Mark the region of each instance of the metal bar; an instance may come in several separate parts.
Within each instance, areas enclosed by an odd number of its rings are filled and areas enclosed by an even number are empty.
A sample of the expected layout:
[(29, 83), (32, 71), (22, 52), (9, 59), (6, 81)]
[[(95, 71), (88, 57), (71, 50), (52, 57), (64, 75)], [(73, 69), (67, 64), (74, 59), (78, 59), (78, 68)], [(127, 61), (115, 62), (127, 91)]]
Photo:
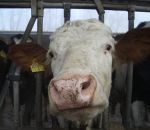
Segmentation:
[(42, 76), (42, 71), (40, 74), (39, 72), (35, 74), (36, 78), (36, 96), (35, 100), (37, 101), (35, 101), (36, 105), (35, 103), (36, 107), (36, 127), (41, 128), (42, 126), (42, 92), (41, 94), (42, 88), (42, 83), (43, 85), (42, 79), (43, 81)]
[(26, 29), (23, 35), (23, 37), (21, 41), (21, 43), (25, 43), (30, 34), (36, 20), (36, 17), (31, 17)]
[[(108, 3), (103, 3), (103, 6), (105, 10), (117, 10), (128, 11), (131, 7), (132, 6), (128, 4), (124, 4)], [(26, 2), (27, 3), (14, 3), (0, 2), (0, 8), (30, 8), (31, 6), (31, 4)], [(96, 9), (96, 8), (95, 4), (91, 3), (72, 3), (71, 6), (72, 9)], [(64, 7), (63, 3), (52, 3), (44, 2), (43, 4), (43, 8), (62, 8)], [(133, 5), (135, 9), (135, 11), (137, 11), (150, 12), (150, 5), (147, 4), (147, 6), (141, 5)]]
[(101, 0), (94, 0), (97, 10), (97, 11), (99, 15), (99, 20), (103, 22), (104, 22), (104, 12), (105, 14), (104, 8), (102, 4)]
[(134, 22), (135, 16), (134, 9), (128, 11), (128, 15), (129, 25), (128, 26), (129, 30), (133, 29), (134, 27)]
[(132, 78), (133, 74), (133, 63), (132, 62), (128, 64), (128, 67), (127, 72), (128, 70), (127, 75), (127, 87), (126, 102), (126, 111), (125, 124), (125, 128), (126, 130), (130, 129), (131, 125), (131, 107), (132, 93), (132, 82), (133, 76)]
[(104, 13), (100, 13), (102, 14), (99, 14), (99, 20), (103, 22), (104, 24)]
[(102, 115), (102, 130), (109, 130), (110, 128), (110, 124), (109, 115), (110, 117), (109, 112), (109, 108), (105, 109), (105, 110)]
[(37, 28), (37, 32), (38, 38), (37, 41), (38, 39), (38, 44), (41, 45), (42, 45), (42, 41), (43, 27), (43, 0), (38, 0), (38, 15)]
[[(128, 65), (127, 74), (127, 86), (126, 101), (126, 111), (125, 124), (126, 130), (130, 129), (131, 125), (131, 107), (132, 93), (132, 88), (133, 74), (133, 64), (131, 61)], [(129, 10), (128, 13), (129, 27), (128, 25), (129, 29), (130, 30), (134, 28), (134, 21), (135, 15), (134, 17), (135, 13), (134, 15), (134, 8), (133, 10)]]
[(70, 21), (70, 8), (71, 10), (70, 6), (71, 8), (71, 3), (64, 3), (64, 23), (68, 21)]
[(99, 121), (98, 128), (102, 129), (103, 125), (103, 113), (101, 114), (99, 114), (99, 119), (98, 117)]
[(0, 94), (0, 110), (2, 108), (4, 101), (8, 91), (10, 82), (9, 80), (5, 80), (2, 90)]
[[(43, 78), (43, 72), (39, 72), (37, 73), (36, 74), (36, 126), (39, 128), (43, 127), (42, 126), (42, 91), (43, 81), (42, 76)], [(37, 41), (39, 45), (42, 45), (42, 41), (43, 29), (43, 0), (38, 0), (38, 12), (37, 27)]]
[[(14, 124), (16, 128), (17, 126), (17, 129), (20, 125), (20, 116), (19, 112), (20, 114), (19, 109), (20, 105), (19, 104), (19, 81), (14, 81), (13, 84), (13, 90), (14, 96), (13, 94), (14, 104)], [(15, 72), (14, 75), (15, 76), (20, 76), (20, 67), (17, 67)]]
[[(3, 103), (8, 91), (10, 83), (10, 80), (6, 79), (4, 83), (3, 89), (2, 90), (0, 94), (0, 109), (2, 107)], [(7, 75), (7, 77), (10, 75), (14, 74), (14, 71), (16, 68), (15, 64), (12, 63), (9, 69), (9, 71)]]
[(30, 34), (36, 20), (37, 16), (37, 10), (36, 5), (37, 7), (37, 1), (35, 0), (31, 0), (31, 17), (26, 29), (24, 33), (23, 37), (21, 41), (21, 43), (25, 43)]
[(37, 41), (39, 45), (42, 45), (42, 41), (43, 29), (43, 0), (38, 0), (38, 13), (37, 26)]
[(31, 13), (32, 17), (37, 17), (37, 7), (36, 9), (37, 5), (37, 0), (31, 0)]
[[(132, 5), (127, 4), (119, 4), (107, 3), (103, 3), (103, 6), (105, 10), (126, 10), (126, 11), (130, 9), (131, 8), (133, 8), (130, 6)], [(71, 6), (71, 8), (84, 9), (96, 9), (96, 5), (92, 3), (72, 3)], [(50, 3), (44, 2), (43, 4), (44, 8), (63, 8), (63, 3)], [(145, 11), (149, 12), (150, 11), (150, 7), (149, 6), (145, 7), (146, 6), (137, 5), (133, 5), (131, 6), (134, 6), (135, 10), (138, 11)]]

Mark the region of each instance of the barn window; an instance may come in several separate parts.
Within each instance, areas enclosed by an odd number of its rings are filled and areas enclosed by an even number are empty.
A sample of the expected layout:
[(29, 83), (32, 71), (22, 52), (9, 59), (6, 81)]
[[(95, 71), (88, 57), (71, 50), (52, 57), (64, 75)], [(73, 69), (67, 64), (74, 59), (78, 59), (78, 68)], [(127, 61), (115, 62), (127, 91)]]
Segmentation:
[(98, 14), (96, 10), (84, 9), (72, 9), (71, 12), (71, 21), (76, 20), (83, 19), (87, 19), (94, 18), (98, 19)]
[[(27, 25), (31, 16), (31, 10), (29, 9), (0, 9), (0, 31), (25, 31)], [(63, 24), (64, 18), (63, 13), (63, 9), (45, 9), (44, 12), (43, 26), (43, 30), (46, 32), (52, 32), (56, 30), (56, 28), (57, 28)], [(36, 31), (37, 29), (37, 22), (36, 22), (32, 30), (32, 31)]]
[(54, 32), (56, 29), (57, 28), (63, 25), (64, 21), (64, 13), (63, 9), (45, 9), (44, 12), (43, 27), (44, 31), (50, 32)]
[(105, 11), (105, 24), (109, 26), (112, 30), (114, 33), (122, 33), (127, 31), (128, 29), (128, 13), (125, 11), (116, 11), (109, 10)]
[(148, 12), (135, 12), (135, 27), (137, 27), (139, 23), (140, 23), (144, 21), (150, 21), (150, 13)]
[[(31, 16), (31, 9), (14, 9), (7, 8), (3, 9), (0, 9), (0, 31), (25, 31), (27, 25)], [(109, 26), (115, 34), (116, 33), (122, 33), (127, 31), (128, 29), (128, 12), (126, 11), (118, 11), (106, 10), (105, 13), (105, 24)], [(44, 32), (52, 32), (56, 30), (56, 28), (60, 27), (64, 22), (64, 13), (63, 9), (45, 9), (44, 12), (43, 28)], [(94, 18), (98, 19), (98, 14), (96, 10), (88, 9), (71, 9), (71, 16), (70, 20), (73, 21), (73, 20), (86, 19)], [(146, 19), (150, 17), (150, 15), (149, 13), (141, 12), (135, 12), (135, 28), (140, 22), (144, 21), (148, 21), (148, 19)], [(37, 29), (37, 22), (36, 22), (32, 30), (32, 31), (36, 31)]]
[[(24, 31), (30, 18), (31, 12), (31, 10), (29, 9), (10, 9), (4, 8), (6, 9), (0, 9), (0, 30), (3, 31)], [(35, 26), (34, 29), (32, 30), (35, 30)]]

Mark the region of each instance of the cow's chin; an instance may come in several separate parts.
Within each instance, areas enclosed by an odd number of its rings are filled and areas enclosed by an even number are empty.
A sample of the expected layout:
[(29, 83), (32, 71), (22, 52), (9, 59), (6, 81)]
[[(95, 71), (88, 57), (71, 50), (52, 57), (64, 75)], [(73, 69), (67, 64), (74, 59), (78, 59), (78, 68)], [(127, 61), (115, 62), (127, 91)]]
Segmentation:
[(103, 112), (106, 107), (107, 106), (94, 106), (83, 108), (78, 108), (65, 110), (61, 110), (61, 111), (56, 108), (56, 106), (54, 107), (53, 105), (53, 108), (49, 108), (51, 114), (55, 116), (61, 116), (68, 120), (74, 121), (81, 122), (85, 123), (97, 116), (98, 114)]
[(100, 109), (97, 107), (87, 107), (89, 108), (84, 108), (74, 109), (62, 111), (61, 114), (63, 117), (69, 120), (81, 122), (85, 123), (90, 120), (94, 118), (96, 116), (103, 111), (103, 109), (100, 113)]

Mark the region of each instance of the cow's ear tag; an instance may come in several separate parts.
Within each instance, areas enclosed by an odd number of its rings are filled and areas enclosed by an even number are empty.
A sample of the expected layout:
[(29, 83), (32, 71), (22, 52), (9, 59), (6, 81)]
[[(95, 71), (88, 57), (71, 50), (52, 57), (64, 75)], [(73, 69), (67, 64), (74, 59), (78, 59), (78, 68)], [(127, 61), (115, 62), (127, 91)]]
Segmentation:
[(0, 52), (0, 57), (4, 58), (5, 60), (7, 57), (6, 53), (2, 50)]
[(35, 58), (32, 62), (32, 65), (30, 67), (32, 72), (39, 72), (44, 71), (44, 66), (40, 64), (37, 62), (36, 62)]

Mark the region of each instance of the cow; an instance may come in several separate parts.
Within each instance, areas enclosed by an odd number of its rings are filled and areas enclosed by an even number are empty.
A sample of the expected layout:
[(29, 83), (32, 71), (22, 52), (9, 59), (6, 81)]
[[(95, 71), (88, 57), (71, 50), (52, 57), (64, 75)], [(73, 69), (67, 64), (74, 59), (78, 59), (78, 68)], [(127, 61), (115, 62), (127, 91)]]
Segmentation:
[[(144, 127), (148, 126), (146, 122), (150, 121), (149, 112), (149, 80), (148, 82), (149, 76), (149, 59), (150, 57), (149, 56), (138, 62), (133, 64), (133, 87), (132, 91), (131, 108), (131, 127)], [(126, 111), (126, 92), (127, 80), (126, 82), (127, 76), (127, 64), (123, 64), (122, 66), (118, 67), (117, 66), (117, 71), (114, 72), (114, 80), (111, 91), (110, 98), (110, 104), (113, 115), (114, 114), (116, 106), (119, 102), (120, 106), (120, 109), (122, 117), (123, 124), (125, 125), (124, 119)], [(142, 22), (136, 27), (139, 28), (143, 28), (148, 27), (150, 26), (150, 22)], [(123, 34), (119, 34), (114, 37), (116, 41), (118, 41), (125, 35)], [(118, 77), (115, 76), (120, 76)]]
[[(142, 127), (146, 126), (146, 122), (150, 121), (150, 108), (149, 110), (150, 104), (150, 95), (149, 97), (150, 89), (150, 82), (149, 84), (150, 76), (150, 56), (147, 57), (141, 61), (135, 64), (134, 63), (133, 70), (133, 83), (132, 100), (132, 108), (133, 126), (136, 127)], [(150, 27), (150, 22), (142, 22), (136, 27), (139, 28), (146, 28)]]
[(0, 69), (1, 67), (0, 72), (0, 93), (2, 89), (2, 85), (4, 84), (5, 77), (8, 71), (9, 66), (8, 62), (6, 58), (6, 54), (8, 51), (8, 47), (5, 41), (4, 40), (0, 40)]
[[(5, 40), (1, 38), (0, 41), (0, 94), (2, 94), (3, 87), (6, 75), (8, 71), (9, 66), (8, 61), (6, 58), (6, 54), (8, 51), (8, 47)], [(0, 112), (0, 116), (1, 118), (3, 114), (2, 115), (3, 111), (2, 110), (4, 106), (5, 105), (1, 104)], [(4, 124), (3, 123), (3, 120), (0, 118), (0, 125)]]
[[(35, 78), (33, 73), (29, 73), (23, 70), (21, 70), (19, 83), (19, 93), (20, 93), (19, 97), (20, 101), (19, 103), (20, 105), (25, 107), (23, 115), (23, 125), (28, 125), (30, 124), (31, 116), (33, 115), (35, 96), (35, 86), (36, 88), (35, 82)], [(1, 90), (3, 87), (5, 86), (3, 86), (6, 79), (7, 78), (10, 78), (8, 79), (6, 80), (11, 80), (10, 84), (9, 85), (9, 95), (12, 102), (13, 102), (13, 84), (11, 79), (8, 74), (9, 69), (12, 63), (12, 62), (9, 58), (8, 60), (7, 53), (10, 47), (17, 44), (19, 44), (23, 36), (22, 34), (18, 34), (11, 37), (10, 44), (6, 44), (6, 43), (1, 41), (0, 43), (1, 53), (0, 61), (1, 71), (0, 84)], [(27, 44), (28, 44), (34, 41), (33, 40), (30, 36), (27, 40)], [(28, 92), (28, 96), (27, 94)]]
[[(36, 80), (35, 73), (22, 69), (21, 70), (20, 74), (19, 87), (19, 105), (23, 108), (25, 108), (21, 111), (23, 112), (22, 121), (22, 125), (26, 126), (31, 125), (31, 122), (34, 118), (35, 120), (35, 104), (36, 86)], [(49, 82), (48, 82), (52, 77), (51, 73), (50, 75), (46, 76), (43, 83), (42, 86), (42, 102), (43, 100), (42, 109), (43, 107), (42, 112), (43, 110), (42, 116), (43, 122), (47, 122), (48, 119), (47, 114), (47, 106), (46, 106), (48, 98), (47, 87)], [(12, 45), (16, 45), (20, 44), (21, 40), (22, 40), (23, 36), (22, 34), (16, 34), (11, 37), (11, 42), (9, 46), (8, 50), (10, 49)], [(30, 35), (26, 41), (26, 44), (31, 44), (35, 42), (31, 36)], [(13, 87), (11, 86), (9, 90), (10, 90), (10, 95), (13, 102)], [(52, 122), (57, 122), (55, 121), (58, 120), (53, 117), (51, 117)], [(56, 126), (59, 127), (59, 124), (54, 125)], [(12, 62), (14, 62), (11, 59), (9, 60)], [(54, 127), (53, 124), (52, 127)], [(44, 74), (46, 75), (46, 73)]]
[(40, 65), (42, 65), (47, 73), (48, 75), (51, 71), (54, 77), (49, 82), (48, 88), (49, 104), (49, 112), (55, 116), (60, 115), (70, 120), (80, 122), (81, 125), (85, 125), (98, 114), (103, 112), (107, 108), (109, 104), (109, 97), (111, 88), (112, 80), (112, 72), (116, 66), (132, 61), (133, 62), (137, 62), (141, 60), (150, 54), (150, 29), (146, 28), (138, 29), (134, 29), (128, 32), (117, 42), (116, 42), (112, 36), (112, 32), (110, 28), (99, 21), (95, 19), (90, 19), (88, 20), (80, 20), (69, 22), (71, 21), (66, 22), (63, 26), (57, 29), (50, 37), (50, 42), (49, 49), (47, 50), (36, 44), (29, 44), (15, 45), (9, 50), (8, 57), (25, 70), (31, 71), (31, 67), (34, 61), (35, 62)]
[[(1, 67), (0, 72), (0, 92), (2, 88), (4, 82), (10, 66), (11, 62), (8, 58), (7, 60), (7, 53), (9, 49), (9, 47), (15, 44), (18, 44), (23, 36), (22, 34), (18, 34), (11, 37), (11, 42), (8, 46), (8, 43), (5, 42), (5, 40), (0, 39), (0, 69)], [(33, 40), (30, 36), (27, 41), (27, 43), (31, 43)]]
[[(36, 84), (36, 80), (35, 73), (21, 69), (20, 75), (19, 86), (19, 104), (21, 107), (22, 116), (22, 120), (21, 124), (25, 126), (30, 125), (31, 125), (31, 119), (34, 119), (34, 115), (35, 111), (34, 112), (35, 100)], [(22, 34), (17, 34), (10, 37), (10, 42), (9, 44), (5, 44), (7, 43), (3, 41), (5, 40), (0, 40), (0, 69), (1, 67), (0, 74), (0, 92), (1, 94), (1, 90), (6, 79), (9, 77), (8, 72), (9, 68), (13, 61), (12, 61), (7, 57), (7, 53), (9, 49), (10, 49), (12, 45), (20, 44), (21, 41), (23, 36)], [(52, 77), (52, 75), (47, 75), (44, 81), (44, 85), (42, 87), (42, 99), (43, 103), (42, 105), (43, 109), (42, 118), (45, 123), (45, 125), (48, 119), (51, 120), (53, 123), (54, 124), (47, 125), (53, 127), (66, 127), (65, 122), (62, 118), (58, 119), (52, 116), (51, 116), (48, 118), (47, 115), (47, 108), (46, 103), (47, 105), (48, 101), (47, 87), (49, 82), (48, 82)], [(11, 81), (9, 88), (9, 97), (11, 100), (12, 103), (13, 101), (13, 84)], [(30, 44), (34, 42), (32, 37), (30, 36), (29, 36), (26, 42), (26, 44)], [(2, 125), (5, 125), (6, 120), (10, 120), (8, 119), (2, 119), (4, 123), (3, 124), (1, 120)], [(12, 81), (12, 78), (11, 77), (8, 79)], [(10, 127), (12, 125), (11, 123)], [(3, 114), (3, 111), (2, 112)]]

